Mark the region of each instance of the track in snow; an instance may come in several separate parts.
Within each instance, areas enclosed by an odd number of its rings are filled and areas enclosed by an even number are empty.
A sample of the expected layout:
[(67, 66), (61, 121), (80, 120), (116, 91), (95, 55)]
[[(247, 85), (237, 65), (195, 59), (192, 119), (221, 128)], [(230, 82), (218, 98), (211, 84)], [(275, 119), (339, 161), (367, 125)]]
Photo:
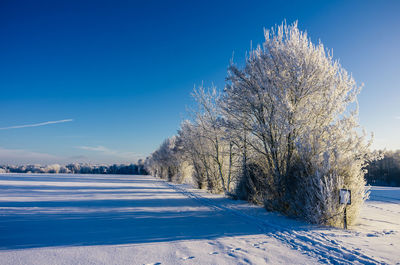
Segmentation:
[[(231, 212), (238, 216), (247, 220), (254, 225), (258, 226), (267, 235), (273, 237), (308, 256), (318, 259), (320, 263), (335, 264), (383, 264), (383, 262), (368, 256), (355, 249), (349, 249), (345, 247), (338, 241), (330, 238), (324, 233), (314, 231), (305, 229), (290, 229), (290, 227), (283, 226), (276, 223), (270, 223), (268, 219), (264, 220), (254, 216), (249, 215), (239, 210), (229, 207), (217, 204), (214, 200), (203, 197), (199, 193), (194, 190), (190, 191), (181, 185), (164, 182), (170, 187), (193, 199), (197, 200), (205, 205), (207, 205), (221, 211)], [(348, 235), (352, 235), (350, 231)], [(262, 243), (257, 245), (258, 246), (262, 245)]]

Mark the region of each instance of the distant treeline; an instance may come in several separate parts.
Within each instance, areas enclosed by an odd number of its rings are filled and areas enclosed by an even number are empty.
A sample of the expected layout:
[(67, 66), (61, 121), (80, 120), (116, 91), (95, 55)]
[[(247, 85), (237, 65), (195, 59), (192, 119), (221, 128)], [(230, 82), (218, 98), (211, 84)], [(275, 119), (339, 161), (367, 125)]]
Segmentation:
[(12, 165), (0, 166), (0, 173), (60, 173), (83, 174), (123, 174), (142, 175), (146, 175), (147, 173), (142, 163), (125, 165), (126, 164), (102, 165), (98, 165), (78, 164), (74, 163), (74, 164), (61, 165), (57, 164), (49, 165), (44, 166), (35, 164), (36, 165), (28, 165), (16, 166)]
[(367, 181), (367, 184), (373, 185), (388, 186), (400, 186), (400, 150), (395, 151), (388, 151), (384, 152), (384, 158), (373, 162), (368, 166), (366, 168), (368, 171), (365, 177)]

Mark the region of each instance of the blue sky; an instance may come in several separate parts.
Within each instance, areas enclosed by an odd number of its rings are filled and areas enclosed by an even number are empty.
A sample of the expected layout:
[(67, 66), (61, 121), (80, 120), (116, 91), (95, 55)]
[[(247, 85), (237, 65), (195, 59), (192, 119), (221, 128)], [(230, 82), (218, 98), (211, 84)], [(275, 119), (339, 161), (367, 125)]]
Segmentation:
[(186, 116), (186, 109), (192, 102), (190, 94), (194, 86), (202, 83), (223, 88), (227, 67), (234, 52), (234, 60), (241, 66), (251, 41), (255, 44), (263, 42), (263, 27), (269, 28), (286, 20), (290, 23), (298, 19), (300, 29), (306, 30), (315, 43), (320, 39), (348, 71), (352, 73), (356, 81), (365, 85), (359, 97), (361, 126), (375, 134), (374, 148), (400, 149), (400, 1), (281, 1), (150, 1), (13, 1), (1, 0), (0, 8), (0, 163), (61, 163), (77, 161), (96, 163), (126, 163), (148, 155), (166, 138), (176, 133), (181, 120)]

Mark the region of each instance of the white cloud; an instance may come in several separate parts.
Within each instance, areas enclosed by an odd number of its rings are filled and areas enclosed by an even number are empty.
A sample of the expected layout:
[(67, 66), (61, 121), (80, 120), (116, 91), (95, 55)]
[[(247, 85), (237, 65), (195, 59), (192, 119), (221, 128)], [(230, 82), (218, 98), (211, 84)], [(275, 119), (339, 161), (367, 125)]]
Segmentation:
[(47, 125), (60, 123), (71, 122), (74, 120), (72, 119), (63, 119), (65, 120), (49, 121), (38, 123), (33, 124), (19, 125), (15, 126), (5, 127), (0, 128), (0, 130), (16, 129), (20, 128), (35, 127), (43, 126)]
[(41, 164), (46, 163), (54, 163), (60, 161), (60, 158), (51, 154), (34, 152), (28, 150), (18, 149), (8, 149), (0, 147), (0, 158), (1, 164), (33, 164), (37, 163)]
[(130, 160), (135, 159), (137, 159), (143, 157), (143, 155), (134, 153), (135, 152), (124, 152), (110, 149), (106, 147), (100, 145), (98, 146), (77, 146), (76, 148), (83, 150), (95, 152), (99, 153), (103, 155), (107, 155), (108, 156), (121, 158)]
[(98, 146), (94, 147), (88, 146), (78, 146), (77, 148), (84, 150), (100, 152), (107, 153), (114, 153), (113, 151), (103, 146)]

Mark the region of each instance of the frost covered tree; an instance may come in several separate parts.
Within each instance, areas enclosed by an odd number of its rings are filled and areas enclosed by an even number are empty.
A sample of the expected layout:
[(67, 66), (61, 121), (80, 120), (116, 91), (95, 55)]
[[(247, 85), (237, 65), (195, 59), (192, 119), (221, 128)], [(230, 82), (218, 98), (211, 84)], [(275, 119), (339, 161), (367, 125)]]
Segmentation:
[(176, 138), (175, 136), (165, 140), (156, 151), (152, 153), (151, 157), (147, 160), (147, 168), (152, 175), (171, 181), (177, 175), (180, 162), (178, 155), (175, 148)]
[(218, 103), (220, 95), (214, 86), (209, 89), (205, 89), (202, 85), (198, 89), (194, 89), (193, 96), (197, 104), (198, 109), (194, 113), (194, 125), (198, 132), (198, 137), (202, 144), (203, 152), (206, 157), (210, 159), (208, 176), (209, 184), (209, 189), (216, 192), (220, 191), (227, 192), (229, 191), (229, 183), (226, 172), (226, 153), (228, 152), (227, 147), (226, 138), (224, 134), (223, 124), (221, 114), (220, 107)]
[[(178, 176), (175, 181), (181, 182), (185, 178), (190, 177), (198, 188), (205, 188), (210, 191), (216, 193), (230, 193), (238, 174), (238, 169), (237, 162), (238, 158), (237, 151), (231, 132), (225, 125), (224, 119), (222, 115), (219, 102), (220, 95), (214, 86), (208, 89), (201, 86), (192, 93), (198, 107), (192, 111), (192, 121), (183, 121), (177, 135), (163, 143), (147, 160), (146, 166), (151, 173), (160, 177), (171, 179), (166, 170), (173, 168), (173, 176)], [(171, 139), (173, 139), (173, 149), (171, 146)]]
[(250, 135), (245, 142), (263, 159), (261, 163), (265, 173), (265, 204), (268, 209), (279, 211), (289, 215), (300, 216), (311, 222), (333, 225), (340, 225), (342, 208), (338, 199), (339, 188), (347, 188), (352, 190), (352, 204), (348, 210), (350, 223), (354, 220), (362, 203), (366, 197), (363, 167), (371, 156), (364, 136), (357, 133), (359, 126), (357, 122), (357, 106), (356, 97), (361, 88), (324, 47), (322, 43), (314, 45), (305, 32), (299, 31), (296, 22), (291, 25), (283, 24), (270, 30), (265, 30), (265, 43), (250, 52), (243, 70), (232, 64), (229, 69), (228, 80), (224, 95), (225, 107), (228, 120), (239, 128), (244, 128)]
[(192, 167), (192, 173), (189, 173), (198, 188), (201, 189), (206, 188), (209, 182), (210, 176), (210, 163), (205, 151), (205, 148), (202, 137), (200, 135), (199, 128), (195, 127), (190, 121), (186, 120), (181, 124), (179, 131), (178, 129), (177, 145), (182, 154), (181, 158), (189, 163)]
[(230, 194), (233, 189), (237, 197), (264, 205), (267, 209), (302, 218), (312, 223), (341, 226), (344, 205), (339, 204), (339, 189), (351, 189), (352, 204), (347, 208), (349, 223), (353, 223), (367, 195), (364, 177), (366, 164), (379, 157), (369, 151), (369, 144), (359, 125), (357, 97), (361, 88), (325, 47), (321, 43), (313, 44), (305, 32), (299, 31), (296, 22), (290, 25), (284, 24), (265, 31), (265, 42), (250, 51), (243, 68), (230, 64), (225, 90), (221, 94), (213, 87), (209, 89), (200, 88), (195, 90), (193, 95), (198, 105), (192, 120), (183, 122), (177, 135), (163, 143), (160, 147), (147, 161), (147, 167), (154, 174), (171, 179), (171, 175), (177, 175), (179, 180), (189, 175), (200, 189), (206, 187), (209, 191)]

